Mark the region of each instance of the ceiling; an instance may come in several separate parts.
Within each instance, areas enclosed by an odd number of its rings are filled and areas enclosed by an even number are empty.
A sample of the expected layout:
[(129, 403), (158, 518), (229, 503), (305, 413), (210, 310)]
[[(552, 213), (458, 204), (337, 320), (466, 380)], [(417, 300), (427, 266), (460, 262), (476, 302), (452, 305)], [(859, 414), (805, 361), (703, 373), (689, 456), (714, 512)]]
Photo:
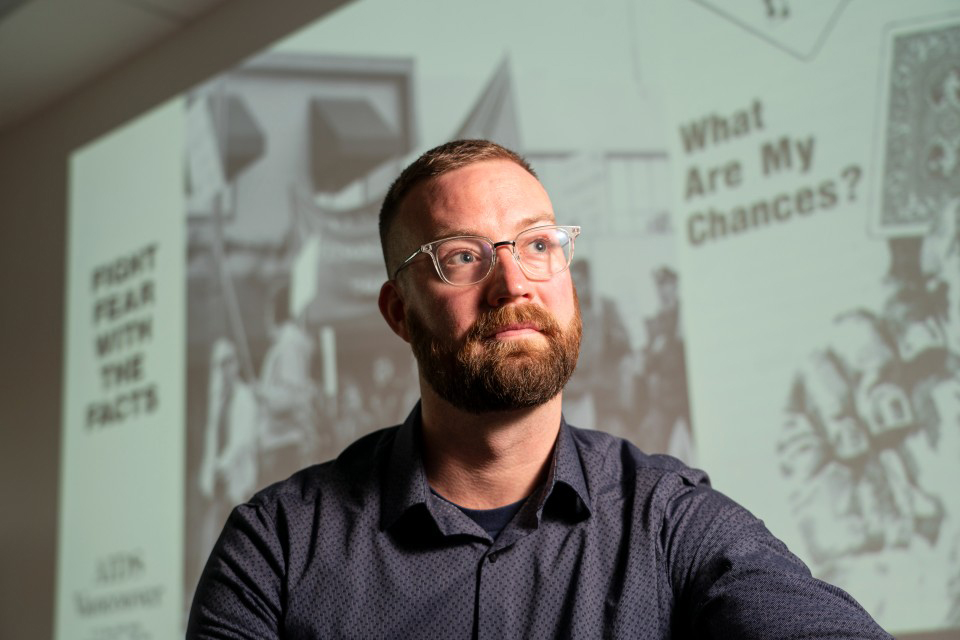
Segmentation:
[(0, 131), (8, 128), (65, 97), (139, 53), (162, 41), (228, 0), (0, 0)]

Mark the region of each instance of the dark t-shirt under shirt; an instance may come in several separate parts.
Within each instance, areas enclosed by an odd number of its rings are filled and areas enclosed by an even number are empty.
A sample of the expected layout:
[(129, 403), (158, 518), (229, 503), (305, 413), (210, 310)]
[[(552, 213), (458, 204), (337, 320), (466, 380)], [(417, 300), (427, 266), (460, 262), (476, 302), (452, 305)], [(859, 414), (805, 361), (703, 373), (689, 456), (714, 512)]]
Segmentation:
[(446, 499), (442, 495), (431, 489), (431, 493), (456, 507), (484, 529), (491, 538), (495, 540), (499, 534), (520, 510), (527, 498), (504, 506), (491, 509), (471, 509), (463, 507)]

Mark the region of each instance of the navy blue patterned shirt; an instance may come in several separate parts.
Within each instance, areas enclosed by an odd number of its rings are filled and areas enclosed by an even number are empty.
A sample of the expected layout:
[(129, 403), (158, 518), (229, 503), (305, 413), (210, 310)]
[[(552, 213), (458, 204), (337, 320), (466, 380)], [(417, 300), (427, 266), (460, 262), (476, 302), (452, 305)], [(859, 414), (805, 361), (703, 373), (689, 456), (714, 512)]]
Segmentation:
[(417, 406), (404, 424), (368, 435), (348, 448), (334, 461), (308, 468), (261, 492), (233, 511), (200, 579), (188, 623), (187, 638), (311, 639), (316, 638), (732, 638), (741, 639), (890, 638), (846, 592), (813, 578), (807, 568), (749, 512), (710, 487), (706, 475), (670, 457), (646, 455), (625, 440), (562, 424), (546, 480), (494, 540), (463, 511), (429, 491), (420, 453), (420, 414)]

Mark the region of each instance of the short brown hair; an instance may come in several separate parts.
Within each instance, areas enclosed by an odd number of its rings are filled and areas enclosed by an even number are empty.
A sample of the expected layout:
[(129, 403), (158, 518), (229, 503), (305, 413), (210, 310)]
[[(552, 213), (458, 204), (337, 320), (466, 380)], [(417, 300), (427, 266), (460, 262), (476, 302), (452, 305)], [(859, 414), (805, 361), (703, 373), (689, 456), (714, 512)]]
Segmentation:
[(519, 154), (491, 141), (482, 139), (462, 139), (445, 143), (427, 151), (405, 168), (391, 185), (384, 199), (379, 216), (379, 232), (384, 259), (389, 277), (391, 276), (388, 252), (388, 235), (404, 198), (416, 185), (457, 169), (480, 162), (490, 160), (509, 160), (519, 165), (537, 179), (536, 173), (525, 159)]

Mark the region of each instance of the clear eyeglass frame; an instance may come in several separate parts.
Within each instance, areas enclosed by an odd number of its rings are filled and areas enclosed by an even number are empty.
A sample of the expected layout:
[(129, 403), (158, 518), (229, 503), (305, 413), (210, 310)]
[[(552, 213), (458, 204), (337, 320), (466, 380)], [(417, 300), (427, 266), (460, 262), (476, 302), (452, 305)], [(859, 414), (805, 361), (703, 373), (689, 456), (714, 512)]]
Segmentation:
[[(558, 225), (543, 225), (522, 230), (513, 240), (496, 242), (484, 236), (466, 235), (446, 237), (422, 245), (402, 262), (394, 273), (394, 280), (419, 254), (425, 254), (431, 257), (436, 272), (442, 281), (453, 286), (472, 286), (485, 280), (493, 272), (498, 260), (498, 248), (506, 246), (510, 247), (513, 259), (529, 279), (536, 280), (548, 280), (569, 268), (574, 252), (574, 241), (581, 231), (580, 226)], [(441, 264), (438, 250), (441, 245), (458, 240), (471, 240), (483, 242), (488, 251), (485, 255), (489, 255), (489, 264), (485, 272), (479, 277), (468, 282), (453, 282), (445, 275)], [(517, 248), (517, 241), (528, 235), (533, 236), (552, 231), (560, 231), (566, 235), (569, 250), (564, 252), (564, 263), (560, 269), (549, 269), (549, 273), (539, 273), (530, 270), (530, 266), (525, 264)]]

